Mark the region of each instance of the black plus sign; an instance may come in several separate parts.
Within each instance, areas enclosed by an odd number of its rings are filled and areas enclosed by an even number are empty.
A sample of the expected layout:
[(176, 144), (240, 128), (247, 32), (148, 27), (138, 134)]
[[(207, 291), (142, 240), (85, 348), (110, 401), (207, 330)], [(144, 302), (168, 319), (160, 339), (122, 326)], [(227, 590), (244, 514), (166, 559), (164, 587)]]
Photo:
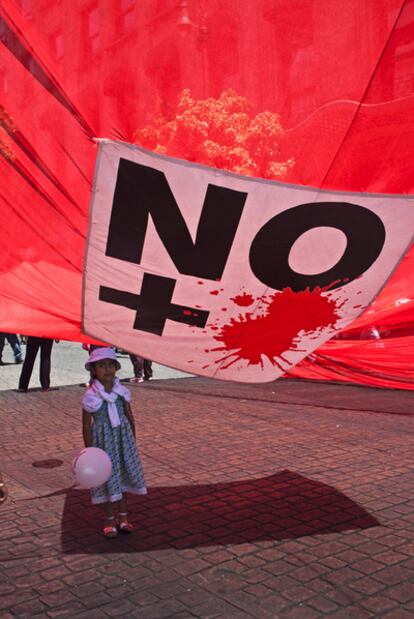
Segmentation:
[(161, 336), (167, 319), (199, 327), (204, 327), (210, 312), (185, 306), (177, 305), (170, 302), (177, 280), (160, 276), (144, 273), (140, 295), (103, 286), (100, 287), (99, 298), (102, 301), (126, 307), (137, 311), (133, 327), (138, 330)]

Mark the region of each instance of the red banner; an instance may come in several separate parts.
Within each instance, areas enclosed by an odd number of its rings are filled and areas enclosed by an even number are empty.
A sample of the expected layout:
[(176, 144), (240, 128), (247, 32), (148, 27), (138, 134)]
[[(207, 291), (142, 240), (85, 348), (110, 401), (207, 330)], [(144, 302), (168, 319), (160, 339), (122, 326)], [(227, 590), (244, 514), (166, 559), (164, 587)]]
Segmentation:
[[(89, 2), (33, 0), (29, 2), (3, 0), (1, 10), (0, 93), (0, 124), (2, 243), (0, 258), (0, 308), (1, 330), (87, 341), (81, 330), (81, 287), (88, 217), (97, 147), (93, 138), (108, 138), (140, 145), (154, 152), (242, 175), (317, 189), (356, 193), (396, 195), (386, 208), (396, 218), (398, 199), (413, 194), (414, 1), (410, 0), (330, 1), (263, 0), (259, 4), (222, 0)], [(340, 380), (411, 389), (413, 384), (413, 306), (409, 283), (413, 277), (413, 250), (408, 250), (400, 266), (377, 298), (360, 317), (289, 372), (295, 376)]]

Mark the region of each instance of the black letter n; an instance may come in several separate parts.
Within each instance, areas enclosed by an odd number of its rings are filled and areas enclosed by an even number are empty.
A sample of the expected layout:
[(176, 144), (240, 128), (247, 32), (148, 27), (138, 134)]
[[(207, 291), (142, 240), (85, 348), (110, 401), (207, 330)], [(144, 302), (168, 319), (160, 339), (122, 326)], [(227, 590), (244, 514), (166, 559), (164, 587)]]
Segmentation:
[(150, 214), (160, 238), (179, 272), (184, 274), (212, 280), (221, 279), (243, 209), (248, 194), (213, 185), (208, 186), (198, 226), (196, 239), (194, 243), (164, 174), (158, 170), (121, 158), (119, 165), (106, 251), (106, 255), (129, 262), (140, 264), (148, 222)]

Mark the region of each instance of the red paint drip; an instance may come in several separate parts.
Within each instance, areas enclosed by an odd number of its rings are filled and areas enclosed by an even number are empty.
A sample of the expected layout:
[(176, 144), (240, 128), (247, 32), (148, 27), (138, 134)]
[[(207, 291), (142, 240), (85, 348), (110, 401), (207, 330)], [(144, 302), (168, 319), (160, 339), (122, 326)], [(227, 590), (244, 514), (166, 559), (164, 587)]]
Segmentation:
[(219, 294), (219, 290), (214, 290), (209, 293), (212, 295), (217, 295)]
[(192, 315), (192, 312), (188, 310), (184, 310), (183, 313), (185, 315)]
[(263, 365), (263, 357), (267, 357), (274, 366), (284, 369), (277, 360), (284, 359), (283, 354), (290, 350), (298, 351), (300, 342), (299, 333), (313, 335), (315, 339), (325, 327), (334, 327), (339, 316), (338, 309), (339, 302), (322, 295), (323, 290), (319, 288), (297, 292), (293, 292), (290, 288), (286, 288), (282, 292), (274, 294), (264, 301), (267, 306), (262, 314), (255, 317), (250, 313), (241, 314), (236, 318), (231, 318), (229, 323), (220, 328), (220, 334), (214, 335), (214, 339), (223, 344), (219, 347), (211, 350), (224, 351), (228, 353), (220, 359), (215, 362), (230, 361), (220, 369), (225, 369), (238, 361), (247, 361), (249, 365)]
[(247, 293), (242, 293), (244, 294), (237, 295), (237, 296), (230, 299), (232, 301), (237, 305), (242, 306), (249, 306), (253, 303), (254, 299), (252, 295)]

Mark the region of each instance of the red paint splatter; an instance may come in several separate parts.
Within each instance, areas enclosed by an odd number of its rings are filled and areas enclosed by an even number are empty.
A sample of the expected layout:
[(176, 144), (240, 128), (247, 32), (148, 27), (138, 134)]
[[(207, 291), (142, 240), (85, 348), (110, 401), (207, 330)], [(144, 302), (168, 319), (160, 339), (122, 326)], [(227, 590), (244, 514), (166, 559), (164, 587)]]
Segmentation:
[(192, 312), (188, 310), (184, 310), (183, 313), (185, 315), (192, 315)]
[(230, 299), (232, 301), (236, 304), (240, 306), (248, 306), (252, 304), (254, 300), (253, 296), (252, 295), (247, 293), (242, 293), (244, 294), (237, 295), (237, 296)]
[(202, 281), (197, 281), (197, 284), (200, 285), (204, 285), (204, 282)]
[(222, 309), (221, 307), (221, 311), (225, 312), (226, 310), (227, 312), (227, 308), (223, 307)]
[(219, 294), (219, 290), (214, 290), (209, 293), (212, 295), (217, 295)]
[(203, 307), (200, 305), (195, 305), (195, 308), (197, 308), (201, 309)]
[[(254, 316), (249, 312), (236, 318), (231, 318), (229, 323), (221, 327), (219, 334), (213, 336), (223, 345), (212, 350), (229, 352), (215, 363), (231, 360), (220, 369), (225, 369), (239, 361), (247, 361), (249, 365), (263, 365), (263, 357), (267, 357), (272, 364), (284, 370), (277, 359), (288, 361), (282, 355), (290, 350), (299, 351), (300, 340), (299, 336), (300, 332), (312, 337), (317, 338), (325, 327), (334, 327), (338, 318), (339, 302), (321, 294), (325, 289), (315, 288), (312, 292), (308, 289), (298, 292), (294, 292), (289, 288), (285, 288), (282, 292), (273, 294), (265, 300), (266, 307), (261, 315)], [(345, 302), (341, 301), (340, 306)]]

